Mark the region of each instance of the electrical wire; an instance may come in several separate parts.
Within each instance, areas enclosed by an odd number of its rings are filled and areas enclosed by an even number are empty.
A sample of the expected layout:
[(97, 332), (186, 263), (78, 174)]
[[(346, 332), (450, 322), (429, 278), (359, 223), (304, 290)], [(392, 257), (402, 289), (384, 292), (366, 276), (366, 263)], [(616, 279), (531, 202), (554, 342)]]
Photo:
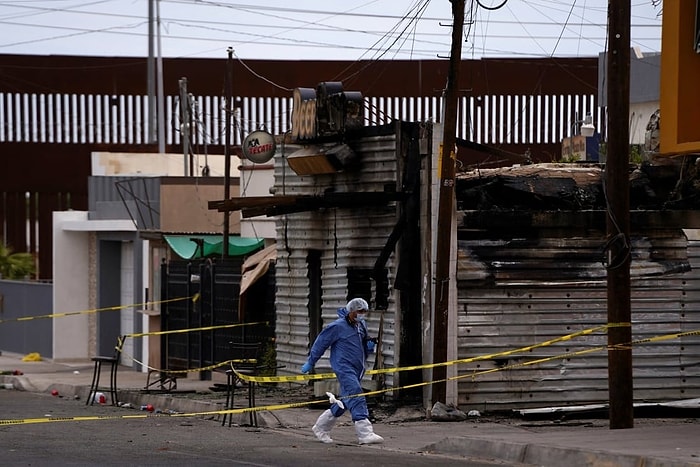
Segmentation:
[(565, 23), (561, 29), (559, 37), (558, 37), (556, 42), (551, 53), (552, 57), (553, 56), (560, 42), (570, 20), (575, 6), (577, 1), (573, 1), (565, 22)]
[[(179, 27), (196, 28), (228, 34), (228, 39), (217, 38), (213, 34), (199, 35), (167, 34), (166, 39), (170, 41), (231, 42), (230, 37), (234, 38), (234, 45), (248, 44), (252, 45), (344, 50), (369, 50), (355, 41), (317, 41), (296, 37), (286, 37), (288, 32), (311, 29), (319, 32), (380, 35), (382, 31), (359, 28), (349, 28), (345, 25), (321, 24), (326, 18), (310, 21), (306, 18), (293, 18), (293, 15), (326, 15), (330, 18), (341, 16), (353, 19), (381, 20), (407, 17), (388, 14), (379, 14), (359, 10), (375, 2), (368, 2), (342, 12), (323, 10), (198, 1), (162, 1), (166, 3), (196, 7), (226, 8), (245, 13), (277, 18), (279, 24), (283, 21), (293, 26), (286, 26), (267, 21), (254, 23), (256, 30), (240, 31), (246, 24), (239, 21), (220, 21), (200, 20), (194, 15), (185, 19), (161, 17), (162, 24)], [(40, 16), (47, 13), (56, 14), (64, 13), (83, 16), (137, 19), (142, 26), (147, 22), (143, 16), (126, 14), (119, 12), (106, 12), (83, 9), (88, 6), (97, 5), (104, 2), (85, 3), (69, 8), (46, 7), (10, 2), (0, 2), (0, 6), (29, 9), (36, 13), (20, 13), (4, 16), (5, 20), (17, 17)], [(58, 24), (60, 20), (55, 20), (50, 24), (32, 24), (22, 23), (14, 24), (10, 21), (0, 22), (7, 26), (71, 30), (72, 34), (31, 39), (10, 44), (0, 44), (0, 48), (19, 47), (34, 43), (60, 40), (74, 35), (99, 33), (127, 35), (133, 37), (147, 37), (147, 34), (118, 30), (125, 28), (134, 28), (134, 25), (120, 25), (102, 29), (70, 28)], [(396, 56), (400, 53), (413, 57), (436, 56), (445, 45), (427, 38), (444, 36), (436, 33), (423, 31), (415, 23), (411, 27), (411, 50), (393, 49)], [(489, 24), (506, 26), (516, 24), (532, 28), (560, 23), (553, 17), (551, 22), (535, 21), (524, 21), (517, 17), (515, 21), (505, 20), (501, 17), (490, 19)], [(566, 3), (561, 0), (535, 0), (527, 2), (529, 8), (542, 11), (560, 11), (558, 6)], [(483, 46), (483, 55), (538, 56), (530, 51), (523, 52)], [(578, 49), (580, 53), (582, 36), (593, 45), (601, 42), (594, 34), (581, 34), (580, 30), (574, 37), (562, 36), (559, 41), (575, 39), (579, 42)], [(490, 34), (489, 39), (513, 39), (514, 44), (523, 38), (512, 34)], [(569, 21), (569, 26), (603, 28), (605, 23), (586, 22), (576, 23)], [(409, 39), (395, 30), (392, 37), (405, 45)], [(633, 28), (653, 27), (660, 31), (660, 23), (654, 24), (632, 24)], [(422, 15), (421, 21), (438, 22), (441, 18)], [(556, 40), (546, 34), (537, 34), (536, 40)], [(384, 52), (385, 47), (375, 47), (371, 52), (377, 54)], [(497, 8), (482, 0), (480, 4), (486, 8)], [(185, 55), (199, 55), (206, 52), (196, 51)], [(602, 8), (586, 7), (591, 10), (601, 12)], [(83, 19), (71, 24), (86, 24)], [(443, 47), (433, 47), (432, 51), (430, 45), (443, 45)], [(472, 45), (472, 54), (477, 49)], [(218, 28), (224, 24), (226, 28)], [(646, 37), (639, 40), (651, 39)]]
[[(83, 35), (101, 33), (122, 34), (135, 35), (132, 33), (127, 33), (118, 31), (122, 29), (132, 29), (140, 27), (147, 23), (147, 20), (134, 24), (114, 26), (96, 29), (91, 29), (57, 26), (58, 25), (51, 26), (52, 29), (69, 30), (76, 31), (72, 33), (47, 38), (35, 39), (0, 44), (0, 48), (9, 47), (13, 47), (47, 41), (54, 41), (60, 39), (64, 39)], [(45, 28), (45, 26), (34, 25), (32, 24), (11, 22), (5, 21), (0, 21), (1, 24), (16, 26)]]
[(280, 85), (269, 79), (261, 75), (255, 71), (249, 66), (239, 57), (236, 54), (234, 49), (233, 54), (238, 61), (247, 70), (256, 77), (270, 84), (279, 89), (286, 91), (291, 92), (293, 89)]
[[(377, 54), (369, 61), (356, 71), (348, 75), (345, 75), (349, 70), (359, 62), (365, 54), (363, 54), (352, 64), (347, 67), (336, 75), (332, 80), (345, 81), (349, 81), (377, 61), (388, 52), (391, 48), (403, 35), (408, 28), (421, 17), (431, 0), (423, 0), (409, 10), (409, 12), (392, 28), (390, 32), (396, 30), (404, 21), (408, 20), (408, 24), (403, 29), (400, 34), (396, 36), (388, 47), (385, 47), (383, 51), (377, 55)], [(391, 37), (386, 34), (383, 38), (374, 43), (368, 50), (373, 50), (381, 41)], [(413, 17), (409, 17), (409, 15), (412, 11), (416, 11)]]

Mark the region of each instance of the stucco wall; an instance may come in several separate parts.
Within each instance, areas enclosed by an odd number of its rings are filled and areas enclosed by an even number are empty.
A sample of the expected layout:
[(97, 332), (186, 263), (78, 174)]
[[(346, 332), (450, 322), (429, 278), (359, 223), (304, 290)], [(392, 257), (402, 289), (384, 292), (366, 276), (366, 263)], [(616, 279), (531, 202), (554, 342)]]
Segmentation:
[[(220, 234), (223, 229), (224, 213), (208, 209), (209, 201), (224, 200), (224, 178), (202, 178), (194, 179), (190, 177), (185, 178), (165, 177), (161, 179), (160, 211), (161, 231), (166, 232), (191, 232)], [(229, 227), (231, 233), (240, 233), (240, 212), (231, 212)], [(239, 196), (238, 180), (235, 180), (235, 184), (230, 184), (230, 196), (235, 197)]]
[[(64, 225), (78, 221), (87, 221), (87, 212), (81, 211), (63, 211), (54, 213), (53, 220), (53, 236), (54, 254), (53, 258), (54, 272), (54, 291), (53, 295), (54, 313), (69, 312), (90, 309), (89, 296), (89, 233), (85, 231), (74, 231), (64, 230)], [(53, 334), (53, 355), (55, 360), (82, 359), (89, 357), (89, 326), (87, 314), (78, 314), (54, 319)]]

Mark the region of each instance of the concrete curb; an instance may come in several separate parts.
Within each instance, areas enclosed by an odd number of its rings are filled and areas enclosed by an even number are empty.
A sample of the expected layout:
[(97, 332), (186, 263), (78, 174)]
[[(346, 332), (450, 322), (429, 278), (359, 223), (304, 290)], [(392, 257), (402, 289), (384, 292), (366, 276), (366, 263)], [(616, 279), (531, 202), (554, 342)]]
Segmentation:
[(453, 437), (425, 446), (426, 450), (442, 454), (476, 457), (482, 459), (494, 459), (499, 461), (526, 465), (575, 467), (580, 466), (643, 467), (689, 467), (689, 463), (642, 456), (628, 455), (573, 448), (566, 448), (530, 443), (517, 443), (500, 440), (495, 441), (483, 439), (476, 439), (460, 437)]
[(20, 390), (30, 392), (45, 392), (34, 386), (26, 376), (12, 376), (0, 375), (0, 384), (12, 384), (15, 390)]

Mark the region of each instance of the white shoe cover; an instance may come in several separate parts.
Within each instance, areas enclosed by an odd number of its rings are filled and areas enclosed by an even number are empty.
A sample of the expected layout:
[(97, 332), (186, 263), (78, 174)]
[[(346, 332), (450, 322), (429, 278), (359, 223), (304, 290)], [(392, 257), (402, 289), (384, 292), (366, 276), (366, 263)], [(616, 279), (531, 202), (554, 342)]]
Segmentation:
[(330, 410), (325, 410), (319, 417), (316, 422), (316, 423), (312, 428), (312, 430), (317, 439), (323, 443), (329, 444), (334, 442), (330, 436), (330, 432), (337, 420)]
[(380, 436), (373, 432), (373, 428), (371, 422), (367, 419), (355, 421), (355, 427), (358, 438), (359, 444), (372, 444), (381, 443), (385, 440)]

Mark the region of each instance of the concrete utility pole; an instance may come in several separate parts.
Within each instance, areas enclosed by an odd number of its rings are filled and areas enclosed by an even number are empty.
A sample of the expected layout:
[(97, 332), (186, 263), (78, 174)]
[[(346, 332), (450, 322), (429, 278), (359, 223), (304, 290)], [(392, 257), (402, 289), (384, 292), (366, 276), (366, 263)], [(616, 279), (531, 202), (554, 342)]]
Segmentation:
[[(450, 61), (444, 100), (445, 109), (443, 127), (443, 143), (440, 151), (438, 169), (440, 178), (437, 234), (435, 277), (435, 300), (433, 330), (433, 363), (447, 362), (447, 357), (450, 286), (450, 267), (452, 251), (452, 226), (454, 213), (455, 155), (458, 92), (465, 4), (465, 0), (451, 0), (452, 5), (453, 23)], [(437, 382), (433, 384), (432, 395), (432, 403), (446, 402), (446, 383), (447, 371), (445, 366), (439, 366), (432, 369), (432, 380)]]
[(147, 142), (151, 144), (155, 143), (157, 138), (156, 133), (157, 123), (156, 125), (157, 112), (156, 108), (155, 59), (154, 45), (155, 39), (154, 28), (155, 19), (154, 6), (155, 0), (148, 0), (148, 7), (149, 22), (148, 27), (148, 49), (147, 72), (148, 116), (148, 129)]
[(159, 0), (156, 0), (156, 7), (157, 29), (156, 33), (157, 41), (157, 58), (156, 62), (157, 80), (157, 106), (158, 146), (160, 155), (165, 153), (165, 121), (164, 114), (165, 110), (164, 101), (163, 76), (163, 69), (161, 43), (161, 36), (160, 32), (161, 28), (160, 19), (160, 13)]
[(608, 7), (609, 31), (607, 61), (607, 93), (608, 127), (607, 159), (605, 166), (605, 189), (607, 196), (607, 233), (609, 245), (607, 252), (607, 284), (608, 328), (609, 425), (611, 429), (633, 428), (633, 381), (631, 340), (630, 269), (631, 255), (629, 197), (629, 131), (628, 127), (630, 84), (630, 0), (609, 0)]
[(190, 111), (189, 98), (187, 90), (187, 78), (182, 77), (179, 81), (180, 113), (180, 130), (182, 142), (184, 159), (184, 176), (191, 176), (193, 173), (191, 160), (189, 161), (191, 155), (190, 144), (191, 113)]
[[(225, 142), (224, 146), (225, 158), (224, 191), (224, 200), (230, 200), (230, 179), (231, 157), (231, 132), (233, 107), (232, 102), (233, 59), (233, 49), (229, 47), (226, 71), (225, 86), (225, 102), (224, 106), (225, 116)], [(230, 213), (227, 209), (224, 213), (222, 256), (224, 259), (229, 257), (229, 225)]]

